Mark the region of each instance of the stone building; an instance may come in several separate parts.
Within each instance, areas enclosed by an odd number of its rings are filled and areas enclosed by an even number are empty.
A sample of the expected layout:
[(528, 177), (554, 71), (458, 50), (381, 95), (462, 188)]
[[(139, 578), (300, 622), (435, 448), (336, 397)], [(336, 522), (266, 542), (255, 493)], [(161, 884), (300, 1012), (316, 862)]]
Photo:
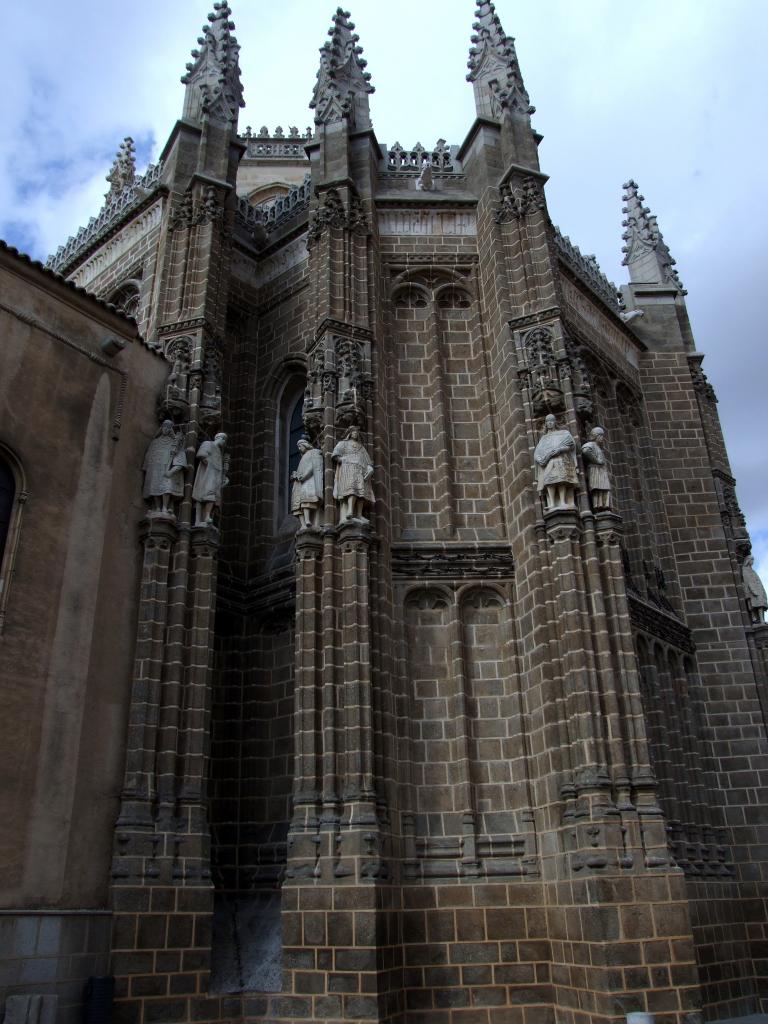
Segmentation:
[[(183, 109), (157, 164), (138, 177), (130, 138), (119, 149), (103, 211), (39, 269), (6, 255), (31, 290), (45, 284), (51, 295), (45, 344), (26, 338), (39, 374), (72, 401), (67, 431), (42, 396), (9, 389), (0, 422), (3, 572), (0, 671), (21, 663), (3, 710), (12, 834), (3, 849), (4, 988), (21, 1014), (24, 995), (59, 994), (59, 1020), (66, 1020), (88, 931), (55, 927), (57, 909), (105, 920), (89, 971), (114, 974), (116, 1022), (380, 1022), (388, 1024), (595, 1024), (645, 1010), (668, 1024), (752, 1015), (766, 1008), (768, 849), (765, 595), (755, 573), (715, 406), (687, 318), (684, 290), (658, 225), (633, 181), (624, 186), (625, 261), (630, 280), (620, 291), (550, 222), (530, 105), (515, 51), (490, 2), (479, 3), (468, 64), (478, 114), (462, 144), (408, 149), (378, 142), (369, 117), (370, 78), (349, 16), (339, 8), (319, 57), (311, 130), (238, 131), (242, 92), (230, 7), (217, 2), (186, 72)], [(61, 328), (58, 303), (130, 340), (132, 330), (103, 301), (134, 315), (141, 337), (107, 358), (84, 340), (85, 372), (67, 373), (75, 349), (50, 347), (57, 334), (97, 337), (83, 320)], [(22, 525), (14, 494), (33, 473), (63, 481)], [(116, 448), (108, 432), (118, 382), (112, 360), (130, 396)]]

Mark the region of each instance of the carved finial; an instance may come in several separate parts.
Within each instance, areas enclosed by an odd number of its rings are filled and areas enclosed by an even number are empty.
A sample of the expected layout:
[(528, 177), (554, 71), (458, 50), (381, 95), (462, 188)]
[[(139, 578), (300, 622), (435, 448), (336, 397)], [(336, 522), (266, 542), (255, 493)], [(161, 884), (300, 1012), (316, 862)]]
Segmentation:
[(682, 294), (686, 294), (675, 267), (675, 263), (659, 229), (657, 219), (644, 204), (644, 200), (635, 181), (631, 179), (623, 185), (624, 192), (622, 213), (626, 216), (621, 225), (625, 228), (622, 238), (626, 244), (621, 248), (624, 255), (623, 264), (629, 267), (631, 281), (646, 284), (672, 285)]
[(477, 5), (469, 55), (467, 80), (473, 83), (477, 115), (500, 120), (505, 110), (529, 116), (535, 112), (525, 88), (514, 44), (514, 39), (506, 35), (492, 2), (484, 0)]
[(232, 11), (226, 2), (216, 2), (212, 13), (208, 15), (208, 25), (203, 26), (201, 35), (198, 39), (199, 49), (192, 50), (193, 62), (187, 63), (187, 73), (180, 79), (187, 87), (184, 110), (185, 119), (199, 121), (204, 117), (236, 124), (239, 108), (244, 106), (242, 85), (240, 80), (239, 57), (240, 48), (232, 32), (236, 26), (230, 19)]
[(338, 7), (328, 34), (331, 39), (320, 48), (320, 66), (310, 107), (315, 110), (315, 124), (325, 124), (344, 119), (348, 120), (351, 128), (361, 129), (370, 128), (368, 95), (375, 91), (370, 82), (371, 75), (365, 70), (367, 62), (362, 58), (363, 49), (358, 44), (359, 38), (354, 32), (355, 25), (349, 20), (351, 14)]
[(136, 178), (136, 164), (134, 140), (130, 137), (125, 137), (118, 150), (111, 169), (106, 179), (110, 184), (110, 190), (105, 194), (106, 198), (121, 193), (124, 188), (133, 184)]

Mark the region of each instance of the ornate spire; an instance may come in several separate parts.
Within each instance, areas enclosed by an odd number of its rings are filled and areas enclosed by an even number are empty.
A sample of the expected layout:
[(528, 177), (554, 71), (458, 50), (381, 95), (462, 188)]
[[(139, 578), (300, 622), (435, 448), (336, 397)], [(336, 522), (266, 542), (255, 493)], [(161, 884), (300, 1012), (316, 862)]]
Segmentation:
[(131, 137), (125, 137), (119, 148), (110, 171), (106, 178), (110, 185), (110, 190), (104, 195), (108, 199), (122, 193), (123, 189), (134, 184), (136, 177), (136, 165), (134, 141)]
[(234, 23), (230, 20), (231, 10), (227, 2), (215, 2), (213, 12), (208, 15), (209, 25), (202, 26), (202, 34), (198, 39), (199, 48), (192, 51), (193, 62), (186, 64), (187, 73), (180, 79), (187, 87), (184, 109), (184, 118), (199, 122), (205, 116), (213, 120), (236, 123), (239, 108), (244, 106), (242, 85), (240, 80), (239, 57), (240, 48), (235, 37), (231, 34), (235, 27)]
[(656, 218), (644, 204), (644, 196), (640, 195), (635, 181), (631, 180), (623, 185), (625, 192), (623, 198), (625, 205), (621, 211), (627, 216), (621, 223), (624, 228), (623, 239), (626, 244), (622, 248), (624, 255), (623, 264), (629, 267), (631, 281), (636, 283), (670, 285), (676, 287), (682, 294), (686, 294), (675, 268), (675, 263), (659, 229)]
[(367, 63), (361, 56), (363, 50), (358, 44), (359, 38), (354, 32), (355, 25), (349, 20), (350, 14), (338, 8), (328, 33), (330, 39), (320, 49), (320, 66), (310, 108), (315, 109), (315, 124), (327, 124), (347, 118), (351, 127), (360, 130), (371, 127), (368, 96), (375, 89), (370, 83), (371, 76), (365, 69)]
[(471, 38), (472, 45), (469, 54), (467, 81), (473, 82), (477, 115), (500, 120), (506, 110), (530, 116), (536, 110), (531, 105), (523, 80), (514, 44), (514, 39), (505, 34), (493, 3), (488, 0), (480, 0), (475, 13), (477, 20), (473, 25), (474, 33)]

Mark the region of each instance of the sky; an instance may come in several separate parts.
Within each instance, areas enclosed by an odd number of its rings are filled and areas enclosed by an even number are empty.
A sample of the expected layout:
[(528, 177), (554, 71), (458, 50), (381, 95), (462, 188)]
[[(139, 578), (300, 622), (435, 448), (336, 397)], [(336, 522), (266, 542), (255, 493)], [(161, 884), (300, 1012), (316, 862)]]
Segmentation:
[[(762, 71), (768, 40), (768, 4), (760, 0), (496, 0), (505, 31), (514, 36), (526, 86), (537, 110), (532, 123), (544, 136), (540, 151), (551, 217), (584, 253), (594, 253), (606, 275), (619, 285), (628, 279), (621, 262), (621, 185), (635, 177), (678, 263), (698, 349), (706, 354), (704, 368), (716, 390), (740, 502), (749, 523), (758, 569), (768, 582), (768, 436), (764, 432), (768, 365), (763, 288), (768, 288), (765, 247), (768, 78)], [(34, 0), (0, 63), (0, 237), (41, 259), (99, 210), (107, 187), (104, 179), (121, 139), (130, 133), (136, 142), (140, 170), (159, 153), (183, 105), (182, 75), (211, 0), (80, 0), (76, 9), (60, 0)], [(376, 91), (371, 98), (372, 119), (379, 143), (430, 146), (440, 137), (459, 145), (474, 119), (472, 88), (464, 79), (474, 6), (472, 0), (354, 0), (352, 13)], [(336, 7), (317, 0), (232, 0), (246, 99), (240, 125), (305, 128), (312, 123), (308, 106), (322, 45)]]

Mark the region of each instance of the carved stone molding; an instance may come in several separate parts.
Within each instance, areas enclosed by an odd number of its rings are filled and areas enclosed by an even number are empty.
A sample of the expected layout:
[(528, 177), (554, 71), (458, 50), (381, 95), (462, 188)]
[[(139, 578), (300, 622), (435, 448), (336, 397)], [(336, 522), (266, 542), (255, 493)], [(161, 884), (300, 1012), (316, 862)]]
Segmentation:
[(550, 511), (545, 511), (544, 518), (547, 534), (551, 542), (576, 541), (581, 537), (581, 526), (577, 510), (557, 508)]
[(426, 265), (435, 264), (457, 266), (468, 266), (476, 265), (479, 261), (479, 256), (475, 254), (453, 254), (431, 253), (429, 254), (410, 254), (406, 257), (400, 256), (392, 256), (383, 258), (382, 263), (389, 267), (407, 268), (416, 265)]
[(392, 547), (392, 574), (397, 578), (490, 579), (512, 579), (515, 573), (514, 557), (508, 547), (500, 545), (486, 548), (466, 547), (461, 548), (431, 547)]
[(560, 315), (560, 311), (559, 307), (551, 307), (553, 308), (542, 310), (537, 312), (514, 318), (508, 322), (511, 329), (520, 329), (537, 324), (556, 320)]
[(192, 331), (205, 325), (205, 317), (198, 317), (182, 321), (177, 321), (159, 326), (157, 330), (158, 335), (162, 336), (182, 332)]

